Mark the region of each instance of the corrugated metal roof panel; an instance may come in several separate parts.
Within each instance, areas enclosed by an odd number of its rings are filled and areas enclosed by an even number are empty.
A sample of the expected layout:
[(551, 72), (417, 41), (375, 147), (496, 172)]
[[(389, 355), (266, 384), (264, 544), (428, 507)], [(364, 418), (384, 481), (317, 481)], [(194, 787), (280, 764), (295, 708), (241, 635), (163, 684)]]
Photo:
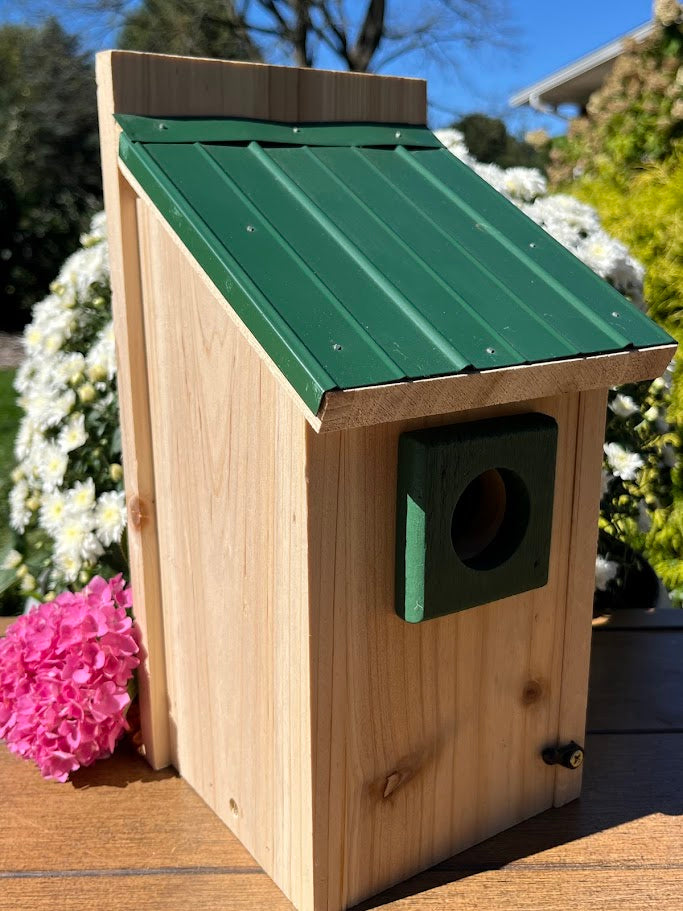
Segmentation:
[(121, 157), (184, 243), (314, 413), (325, 391), (601, 353), (668, 343), (669, 336), (450, 153), (425, 128), (381, 125), (297, 125), (232, 120), (162, 119), (122, 116)]

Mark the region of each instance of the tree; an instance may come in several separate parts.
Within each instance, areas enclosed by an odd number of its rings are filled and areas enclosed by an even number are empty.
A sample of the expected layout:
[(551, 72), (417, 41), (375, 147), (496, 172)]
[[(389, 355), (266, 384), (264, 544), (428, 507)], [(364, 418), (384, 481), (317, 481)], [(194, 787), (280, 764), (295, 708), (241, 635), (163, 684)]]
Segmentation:
[[(506, 0), (423, 0), (416, 13), (415, 3), (388, 3), (384, 0), (365, 0), (361, 3), (352, 3), (347, 0), (242, 0), (238, 3), (216, 0), (144, 0), (142, 5), (131, 9), (126, 0), (81, 0), (87, 5), (126, 12), (126, 22), (121, 33), (121, 41), (131, 41), (128, 23), (145, 21), (152, 30), (158, 26), (160, 31), (170, 20), (163, 18), (155, 21), (154, 10), (162, 9), (174, 16), (171, 43), (166, 35), (160, 38), (166, 50), (176, 40), (183, 22), (192, 22), (218, 36), (224, 34), (248, 58), (254, 45), (265, 60), (281, 59), (306, 67), (318, 66), (324, 53), (347, 69), (358, 72), (378, 71), (400, 58), (418, 51), (444, 65), (452, 65), (454, 51), (458, 45), (503, 42), (506, 36)], [(221, 42), (215, 39), (205, 42), (206, 48), (216, 47)], [(145, 36), (146, 46), (154, 39), (148, 30)]]
[(49, 19), (39, 28), (9, 25), (0, 28), (0, 151), (0, 210), (3, 218), (0, 233), (0, 324), (4, 328), (17, 329), (27, 319), (30, 306), (44, 294), (58, 265), (72, 251), (93, 210), (100, 205), (101, 182), (99, 160), (94, 76), (90, 59), (79, 51), (77, 39), (64, 31), (55, 19)]
[(454, 127), (463, 133), (465, 144), (473, 156), (479, 161), (485, 163), (493, 163), (503, 168), (508, 168), (516, 166), (543, 168), (545, 164), (543, 155), (526, 142), (517, 139), (509, 134), (503, 121), (480, 113), (474, 113), (464, 117), (454, 124)]
[(225, 23), (235, 16), (234, 5), (227, 0), (147, 0), (129, 13), (119, 34), (117, 43), (120, 48), (151, 52), (215, 58), (260, 61), (261, 55), (246, 31), (236, 30)]

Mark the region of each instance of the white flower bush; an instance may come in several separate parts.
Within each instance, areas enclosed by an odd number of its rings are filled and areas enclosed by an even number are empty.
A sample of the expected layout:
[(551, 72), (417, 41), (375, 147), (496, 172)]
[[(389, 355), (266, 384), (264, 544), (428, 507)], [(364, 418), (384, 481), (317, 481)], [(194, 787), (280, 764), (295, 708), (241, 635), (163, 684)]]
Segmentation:
[[(35, 306), (32, 321), (25, 332), (26, 359), (17, 373), (16, 386), (24, 414), (16, 440), (16, 465), (10, 497), (10, 523), (17, 536), (12, 550), (4, 557), (4, 569), (11, 570), (22, 593), (44, 598), (61, 587), (125, 569), (125, 514), (115, 378), (116, 372), (104, 214), (96, 215), (80, 249), (65, 262), (47, 298)], [(602, 528), (619, 538), (627, 522), (641, 534), (648, 533), (657, 510), (671, 493), (671, 472), (677, 464), (677, 444), (666, 419), (671, 376), (669, 372), (650, 386), (641, 384), (610, 393), (607, 437), (602, 482)], [(595, 210), (566, 195), (547, 196), (547, 182), (539, 170), (517, 167), (504, 170), (493, 164), (481, 164), (471, 157), (458, 130), (446, 130), (437, 134), (447, 148), (634, 303), (643, 306), (643, 268), (622, 245), (603, 230)], [(618, 582), (617, 563), (603, 552), (596, 563), (596, 584), (601, 591)]]
[(108, 258), (104, 212), (94, 216), (89, 234), (82, 236), (80, 249), (66, 260), (47, 297), (33, 308), (33, 317), (24, 334), (26, 357), (16, 374), (15, 385), (23, 415), (15, 442), (16, 465), (12, 474), (13, 486), (9, 496), (11, 526), (17, 536), (12, 550), (5, 556), (3, 568), (14, 572), (22, 593), (42, 597), (73, 583), (84, 584), (101, 570), (118, 571), (126, 565), (123, 537), (126, 523), (122, 476), (113, 327), (111, 321)]

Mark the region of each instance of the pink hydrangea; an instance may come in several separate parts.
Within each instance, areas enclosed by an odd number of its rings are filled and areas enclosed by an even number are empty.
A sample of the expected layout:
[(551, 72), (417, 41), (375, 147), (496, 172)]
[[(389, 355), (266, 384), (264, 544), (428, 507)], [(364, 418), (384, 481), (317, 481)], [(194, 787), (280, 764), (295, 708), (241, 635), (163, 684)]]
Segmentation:
[(120, 735), (127, 727), (125, 715), (130, 702), (128, 684), (139, 661), (139, 638), (128, 611), (132, 602), (131, 592), (119, 575), (108, 581), (96, 576), (81, 593), (62, 592), (54, 601), (36, 607), (13, 623), (0, 643), (0, 739), (5, 739), (10, 750), (23, 757), (34, 760), (45, 778), (64, 782), (72, 771), (111, 754)]

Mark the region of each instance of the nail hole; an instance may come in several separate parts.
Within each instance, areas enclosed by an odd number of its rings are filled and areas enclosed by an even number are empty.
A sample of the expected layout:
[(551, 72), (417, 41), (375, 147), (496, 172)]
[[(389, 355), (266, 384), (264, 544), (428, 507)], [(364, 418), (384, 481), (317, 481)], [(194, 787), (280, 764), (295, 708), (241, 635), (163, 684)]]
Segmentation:
[(237, 804), (234, 799), (231, 798), (229, 801), (229, 808), (231, 812), (234, 817), (239, 817), (239, 809)]
[(299, 131), (299, 127), (293, 127), (293, 133), (298, 133)]
[(158, 129), (161, 130), (167, 130), (168, 128), (167, 124), (166, 124), (162, 122), (158, 124)]
[(496, 349), (493, 347), (487, 347), (486, 349), (486, 353), (490, 355), (492, 355), (496, 353)]
[(614, 311), (613, 310), (612, 315), (614, 318), (618, 318), (620, 317), (620, 313), (618, 311)]
[(401, 137), (401, 131), (396, 131), (395, 134), (395, 138), (397, 138), (397, 139)]
[(532, 242), (533, 243), (529, 243), (529, 247), (531, 248), (535, 248), (536, 246), (536, 244)]
[(248, 233), (252, 233), (255, 231), (255, 227), (252, 225), (248, 225), (247, 224), (246, 229)]
[(337, 343), (334, 343), (332, 347), (333, 347), (333, 350), (337, 351), (341, 351), (343, 346)]

